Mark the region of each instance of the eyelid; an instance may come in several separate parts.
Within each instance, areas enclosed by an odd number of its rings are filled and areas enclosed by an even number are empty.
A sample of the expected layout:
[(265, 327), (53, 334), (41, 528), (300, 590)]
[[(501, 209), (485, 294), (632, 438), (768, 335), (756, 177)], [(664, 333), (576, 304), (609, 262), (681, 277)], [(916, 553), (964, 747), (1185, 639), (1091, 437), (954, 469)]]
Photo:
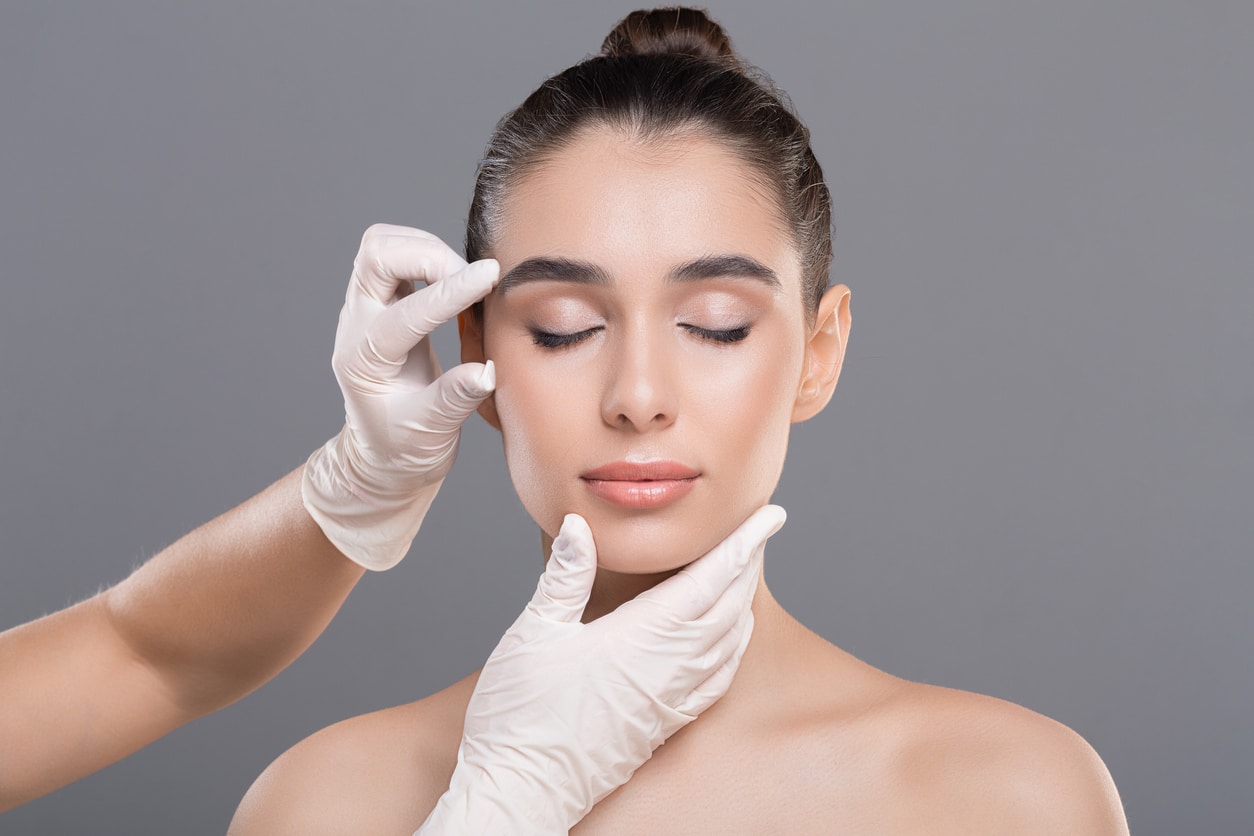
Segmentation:
[(703, 339), (714, 343), (725, 344), (737, 343), (747, 338), (752, 328), (752, 322), (734, 328), (724, 329), (711, 329), (689, 323), (681, 323), (681, 327)]
[[(577, 344), (606, 329), (604, 325), (600, 325), (578, 331), (563, 333), (549, 331), (533, 326), (528, 328), (534, 344), (544, 349), (559, 349)], [(708, 342), (725, 345), (741, 342), (749, 336), (754, 323), (747, 323), (733, 328), (721, 329), (707, 328), (690, 323), (678, 323), (681, 328)]]
[(568, 333), (557, 333), (534, 327), (528, 327), (534, 344), (544, 349), (555, 349), (567, 347), (582, 342), (597, 332), (605, 329), (603, 325)]

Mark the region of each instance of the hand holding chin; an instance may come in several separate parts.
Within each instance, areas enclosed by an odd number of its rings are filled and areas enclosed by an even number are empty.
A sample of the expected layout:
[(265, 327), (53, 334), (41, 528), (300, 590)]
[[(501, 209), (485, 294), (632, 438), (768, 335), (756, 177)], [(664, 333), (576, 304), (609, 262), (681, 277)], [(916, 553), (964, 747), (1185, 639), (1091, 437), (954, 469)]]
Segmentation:
[(457, 766), (449, 788), (419, 832), (564, 832), (583, 818), (599, 800), (627, 781), (661, 743), (716, 702), (729, 688), (753, 631), (752, 605), (766, 540), (783, 526), (786, 514), (779, 506), (767, 505), (755, 512), (716, 547), (671, 577), (600, 618), (580, 623), (596, 577), (596, 547), (592, 533), (582, 516), (566, 515), (532, 600), (502, 638), (485, 665), (468, 706)]

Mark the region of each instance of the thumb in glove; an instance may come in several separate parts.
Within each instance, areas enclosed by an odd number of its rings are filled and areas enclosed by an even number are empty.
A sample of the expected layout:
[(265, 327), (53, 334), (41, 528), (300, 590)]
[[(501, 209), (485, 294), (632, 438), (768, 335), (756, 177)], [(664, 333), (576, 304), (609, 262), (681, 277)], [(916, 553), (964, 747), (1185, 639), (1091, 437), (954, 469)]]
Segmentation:
[(528, 608), (532, 614), (548, 621), (563, 623), (579, 623), (590, 596), (596, 573), (596, 551), (592, 534), (585, 520), (577, 514), (567, 514), (552, 545), (551, 555)]
[(495, 390), (495, 368), (492, 360), (487, 360), (486, 364), (465, 363), (448, 370), (423, 391), (418, 411), (421, 416), (422, 428), (431, 432), (455, 435), (463, 423)]

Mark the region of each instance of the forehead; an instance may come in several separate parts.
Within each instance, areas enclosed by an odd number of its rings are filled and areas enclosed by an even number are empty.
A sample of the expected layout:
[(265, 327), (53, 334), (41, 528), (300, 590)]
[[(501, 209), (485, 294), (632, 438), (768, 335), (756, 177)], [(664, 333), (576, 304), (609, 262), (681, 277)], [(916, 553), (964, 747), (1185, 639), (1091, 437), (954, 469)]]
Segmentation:
[(772, 267), (786, 284), (799, 282), (797, 255), (771, 189), (760, 182), (761, 176), (722, 143), (700, 136), (680, 136), (644, 143), (611, 128), (584, 131), (575, 141), (527, 172), (508, 190), (492, 254), (504, 269), (535, 255), (557, 255), (601, 264), (614, 273), (639, 269), (653, 272), (711, 253), (744, 253)]

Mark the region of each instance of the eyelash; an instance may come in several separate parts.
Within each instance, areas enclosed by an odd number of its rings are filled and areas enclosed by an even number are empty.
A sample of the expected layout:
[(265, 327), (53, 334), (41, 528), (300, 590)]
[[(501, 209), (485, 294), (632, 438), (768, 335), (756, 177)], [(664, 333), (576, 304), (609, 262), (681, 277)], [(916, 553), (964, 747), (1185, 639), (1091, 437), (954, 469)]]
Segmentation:
[(702, 328), (698, 326), (686, 324), (682, 326), (703, 339), (718, 343), (727, 344), (735, 343), (746, 339), (749, 334), (750, 326), (746, 325), (731, 329), (719, 330)]
[(548, 332), (532, 328), (531, 332), (534, 344), (540, 347), (548, 349), (556, 349), (570, 346), (581, 342), (603, 328), (599, 327), (569, 334), (560, 334)]
[[(603, 326), (567, 334), (561, 334), (543, 331), (538, 329), (530, 329), (534, 345), (547, 349), (557, 349), (572, 346), (603, 330)], [(695, 325), (683, 324), (685, 329), (704, 340), (721, 344), (732, 344), (746, 339), (750, 331), (750, 326), (746, 325), (731, 329), (720, 330), (703, 328)]]

